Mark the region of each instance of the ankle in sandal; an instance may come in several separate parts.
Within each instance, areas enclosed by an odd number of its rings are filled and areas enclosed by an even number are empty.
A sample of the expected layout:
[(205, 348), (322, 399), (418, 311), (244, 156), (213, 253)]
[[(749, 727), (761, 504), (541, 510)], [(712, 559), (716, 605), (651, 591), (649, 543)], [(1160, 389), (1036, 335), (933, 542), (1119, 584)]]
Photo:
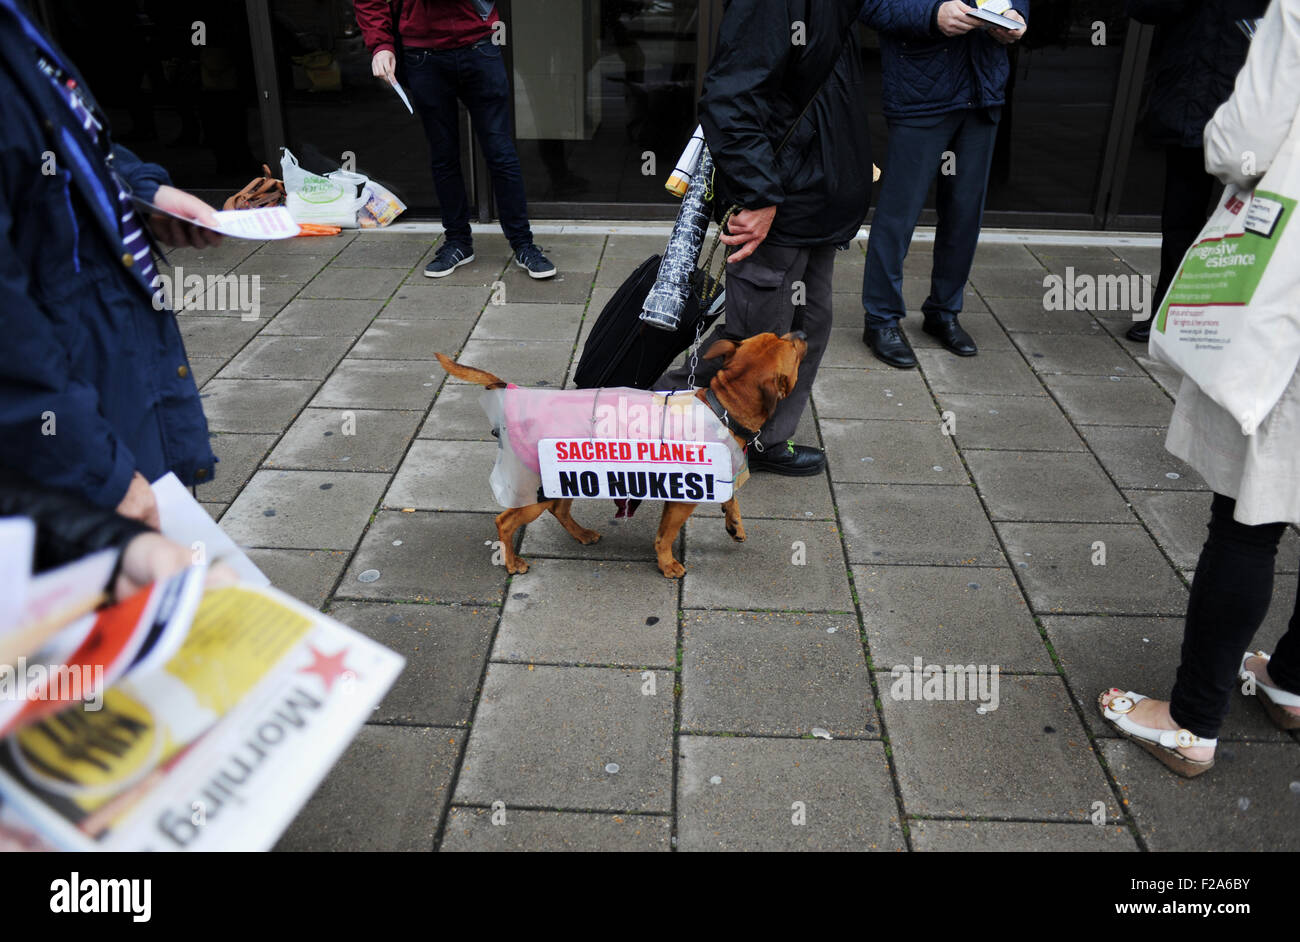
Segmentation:
[(1133, 741), (1150, 753), (1175, 773), (1190, 778), (1202, 774), (1214, 766), (1214, 759), (1194, 760), (1179, 752), (1177, 748), (1217, 747), (1217, 740), (1198, 737), (1186, 729), (1164, 730), (1142, 725), (1132, 720), (1128, 715), (1146, 696), (1130, 691), (1123, 691), (1113, 687), (1098, 696), (1098, 708), (1106, 722), (1124, 737)]
[(1270, 655), (1262, 651), (1246, 652), (1239, 667), (1238, 679), (1244, 683), (1253, 683), (1256, 698), (1262, 705), (1276, 727), (1282, 730), (1293, 730), (1300, 729), (1300, 716), (1288, 711), (1285, 707), (1300, 707), (1300, 695), (1294, 694), (1263, 682), (1252, 672), (1246, 669), (1246, 662), (1252, 657), (1258, 657), (1267, 663), (1270, 659)]

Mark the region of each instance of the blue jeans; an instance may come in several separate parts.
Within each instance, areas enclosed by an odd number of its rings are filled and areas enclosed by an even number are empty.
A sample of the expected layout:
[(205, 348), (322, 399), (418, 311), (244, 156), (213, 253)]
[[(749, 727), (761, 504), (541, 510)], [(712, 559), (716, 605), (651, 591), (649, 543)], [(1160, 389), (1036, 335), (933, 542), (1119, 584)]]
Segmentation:
[(411, 102), (422, 122), (429, 143), (432, 173), (448, 243), (471, 248), (470, 207), (461, 170), (458, 100), (465, 103), (492, 179), (500, 224), (512, 248), (517, 251), (532, 242), (522, 174), (510, 127), (510, 87), (499, 46), (489, 42), (452, 50), (404, 49), (405, 81)]
[[(887, 157), (879, 199), (870, 229), (863, 286), (863, 302), (866, 326), (877, 329), (896, 325), (906, 314), (903, 292), (903, 263), (930, 186), (937, 176), (936, 209), (938, 214), (930, 294), (921, 307), (926, 320), (943, 321), (954, 319), (961, 311), (965, 285), (970, 273), (979, 234), (1000, 109), (968, 109), (933, 117), (890, 120)], [(945, 151), (954, 153), (954, 173), (942, 173)]]

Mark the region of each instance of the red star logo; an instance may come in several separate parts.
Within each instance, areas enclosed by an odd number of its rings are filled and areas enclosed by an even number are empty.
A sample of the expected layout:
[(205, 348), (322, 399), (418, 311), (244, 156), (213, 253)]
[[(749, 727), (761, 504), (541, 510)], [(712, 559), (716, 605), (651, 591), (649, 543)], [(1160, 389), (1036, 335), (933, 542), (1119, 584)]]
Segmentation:
[(313, 673), (319, 676), (324, 684), (327, 693), (331, 692), (334, 683), (339, 677), (347, 673), (352, 673), (351, 669), (346, 667), (344, 663), (348, 649), (345, 647), (335, 654), (326, 656), (312, 645), (309, 649), (313, 657), (313, 663), (300, 669), (300, 673)]

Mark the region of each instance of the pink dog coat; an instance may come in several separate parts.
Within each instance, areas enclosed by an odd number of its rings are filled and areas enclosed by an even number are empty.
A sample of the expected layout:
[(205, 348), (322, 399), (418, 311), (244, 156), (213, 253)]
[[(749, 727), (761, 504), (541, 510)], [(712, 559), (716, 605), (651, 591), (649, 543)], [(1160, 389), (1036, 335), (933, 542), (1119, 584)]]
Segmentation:
[(486, 390), (480, 400), (498, 438), (498, 452), (490, 481), (496, 501), (504, 507), (521, 507), (536, 503), (541, 482), (538, 454), (538, 441), (551, 438), (587, 438), (694, 442), (725, 441), (731, 454), (735, 489), (749, 478), (744, 451), (716, 414), (692, 393), (663, 394), (631, 388), (559, 390), (510, 387)]

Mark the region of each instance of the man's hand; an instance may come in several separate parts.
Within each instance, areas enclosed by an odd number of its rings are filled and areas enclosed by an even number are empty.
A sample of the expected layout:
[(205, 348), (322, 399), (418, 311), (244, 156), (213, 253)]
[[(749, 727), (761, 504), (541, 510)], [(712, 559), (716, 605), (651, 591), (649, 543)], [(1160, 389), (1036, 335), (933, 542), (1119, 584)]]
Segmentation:
[[(1013, 43), (1021, 39), (1027, 31), (1027, 25), (1018, 31), (997, 27), (990, 28), (989, 33), (993, 38), (1004, 45)], [(1008, 10), (1002, 15), (1009, 19), (1015, 20), (1023, 24), (1026, 22), (1018, 11)]]
[(727, 262), (732, 263), (742, 260), (752, 254), (766, 238), (776, 211), (776, 205), (753, 210), (743, 210), (734, 214), (729, 221), (728, 230), (721, 235), (721, 241), (728, 246), (741, 246), (738, 250), (728, 255)]
[(376, 77), (391, 83), (395, 80), (395, 72), (396, 64), (394, 52), (390, 50), (382, 50), (374, 54), (372, 61), (372, 73)]
[(939, 7), (937, 18), (937, 26), (945, 36), (958, 36), (978, 27), (980, 22), (966, 15), (973, 9), (959, 0), (948, 0)]
[[(201, 248), (219, 244), (222, 239), (220, 233), (184, 222), (169, 216), (154, 214), (149, 219), (150, 229), (159, 240), (172, 246)], [(159, 208), (207, 226), (215, 226), (217, 222), (212, 208), (199, 198), (170, 186), (163, 185), (158, 188), (153, 203)]]
[(126, 517), (137, 520), (156, 530), (160, 529), (161, 523), (156, 498), (148, 482), (138, 470), (133, 476), (125, 496), (116, 508), (116, 512)]
[[(156, 533), (142, 533), (133, 538), (124, 549), (117, 579), (114, 585), (114, 596), (119, 601), (128, 598), (148, 585), (171, 576), (194, 564), (193, 551)], [(205, 582), (206, 588), (218, 588), (238, 583), (238, 574), (226, 564), (217, 561), (208, 570)]]

